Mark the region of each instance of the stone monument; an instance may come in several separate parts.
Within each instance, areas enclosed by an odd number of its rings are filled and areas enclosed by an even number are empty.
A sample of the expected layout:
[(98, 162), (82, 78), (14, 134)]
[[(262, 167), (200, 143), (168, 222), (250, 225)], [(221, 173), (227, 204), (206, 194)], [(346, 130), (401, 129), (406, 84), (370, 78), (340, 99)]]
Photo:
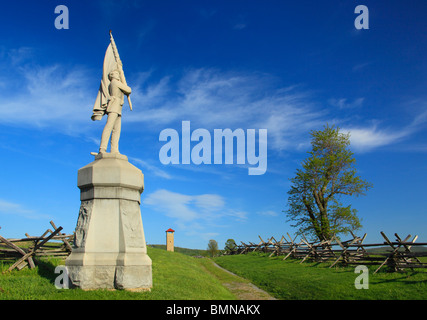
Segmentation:
[[(110, 42), (105, 55), (101, 84), (93, 110), (92, 120), (100, 120), (106, 113), (108, 117), (102, 135), (101, 144), (98, 153), (90, 153), (95, 155), (95, 160), (82, 168), (78, 170), (78, 182), (81, 204), (75, 234), (74, 246), (71, 254), (66, 260), (67, 271), (72, 284), (83, 289), (115, 289), (148, 290), (152, 287), (152, 263), (147, 254), (145, 238), (140, 209), (140, 198), (144, 188), (144, 175), (139, 169), (128, 162), (127, 156), (120, 154), (118, 148), (121, 126), (121, 114), (125, 94), (127, 97), (132, 111), (132, 106), (129, 96), (131, 89), (127, 84), (124, 75), (123, 66), (110, 30)], [(110, 152), (106, 151), (111, 135)]]

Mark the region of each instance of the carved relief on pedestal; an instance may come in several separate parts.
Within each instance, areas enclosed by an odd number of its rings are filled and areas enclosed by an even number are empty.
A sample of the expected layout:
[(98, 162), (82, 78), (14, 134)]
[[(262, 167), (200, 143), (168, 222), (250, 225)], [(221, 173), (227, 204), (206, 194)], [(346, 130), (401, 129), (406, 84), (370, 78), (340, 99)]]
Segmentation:
[(145, 247), (144, 239), (141, 230), (143, 230), (141, 216), (140, 212), (139, 205), (136, 201), (121, 200), (120, 203), (121, 220), (125, 242), (126, 247), (139, 248)]
[(75, 232), (75, 238), (74, 245), (78, 248), (84, 247), (85, 245), (86, 239), (91, 217), (93, 205), (93, 200), (88, 200), (90, 201), (82, 201), (80, 207), (78, 220)]

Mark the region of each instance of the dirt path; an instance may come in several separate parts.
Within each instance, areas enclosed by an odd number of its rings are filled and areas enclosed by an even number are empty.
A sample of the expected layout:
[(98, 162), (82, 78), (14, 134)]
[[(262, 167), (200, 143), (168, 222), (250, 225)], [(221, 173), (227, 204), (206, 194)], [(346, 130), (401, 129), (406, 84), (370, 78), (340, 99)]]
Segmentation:
[[(226, 287), (240, 300), (278, 300), (269, 294), (263, 290), (257, 287), (253, 284), (249, 282), (245, 281), (233, 281), (229, 282), (221, 282)], [(239, 279), (244, 279), (237, 275), (223, 268), (212, 261), (212, 264), (223, 271), (228, 273)]]

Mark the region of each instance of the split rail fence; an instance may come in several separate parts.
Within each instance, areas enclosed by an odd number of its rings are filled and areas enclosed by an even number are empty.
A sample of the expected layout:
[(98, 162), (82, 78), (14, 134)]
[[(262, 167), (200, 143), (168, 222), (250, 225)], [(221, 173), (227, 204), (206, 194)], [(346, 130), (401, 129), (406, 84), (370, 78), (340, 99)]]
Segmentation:
[(424, 263), (419, 259), (427, 256), (427, 251), (414, 250), (415, 247), (423, 246), (427, 245), (427, 243), (416, 243), (418, 236), (413, 237), (410, 235), (403, 239), (395, 232), (396, 241), (390, 241), (384, 232), (379, 232), (384, 239), (383, 243), (363, 243), (366, 238), (366, 232), (361, 238), (351, 233), (353, 238), (345, 241), (340, 240), (334, 236), (329, 240), (314, 242), (309, 242), (303, 234), (298, 242), (287, 233), (288, 239), (283, 235), (278, 242), (273, 236), (265, 241), (259, 236), (261, 241), (257, 243), (250, 242), (246, 243), (242, 242), (233, 248), (226, 247), (224, 254), (244, 254), (255, 251), (269, 253), (269, 257), (274, 256), (283, 256), (283, 260), (290, 258), (301, 260), (300, 264), (307, 260), (319, 262), (331, 262), (330, 269), (339, 263), (343, 265), (377, 265), (375, 273), (385, 266), (389, 267), (393, 271), (404, 271), (408, 269), (427, 268), (427, 259)]
[(0, 235), (0, 261), (14, 261), (14, 263), (10, 266), (6, 272), (15, 269), (20, 270), (28, 265), (30, 269), (35, 267), (35, 260), (39, 257), (67, 257), (71, 252), (74, 235), (72, 235), (61, 233), (63, 227), (56, 227), (53, 221), (49, 221), (54, 230), (48, 229), (39, 237), (31, 236), (26, 233), (26, 238), (16, 239), (6, 239)]

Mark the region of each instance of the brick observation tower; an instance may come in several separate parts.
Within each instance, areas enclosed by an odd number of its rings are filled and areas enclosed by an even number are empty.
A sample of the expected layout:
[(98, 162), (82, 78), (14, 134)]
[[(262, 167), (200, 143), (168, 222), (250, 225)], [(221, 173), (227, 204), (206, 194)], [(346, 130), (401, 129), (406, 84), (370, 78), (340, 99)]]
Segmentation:
[(170, 227), (167, 231), (166, 229), (166, 247), (167, 251), (175, 252), (174, 251), (174, 232), (176, 232), (172, 229)]

